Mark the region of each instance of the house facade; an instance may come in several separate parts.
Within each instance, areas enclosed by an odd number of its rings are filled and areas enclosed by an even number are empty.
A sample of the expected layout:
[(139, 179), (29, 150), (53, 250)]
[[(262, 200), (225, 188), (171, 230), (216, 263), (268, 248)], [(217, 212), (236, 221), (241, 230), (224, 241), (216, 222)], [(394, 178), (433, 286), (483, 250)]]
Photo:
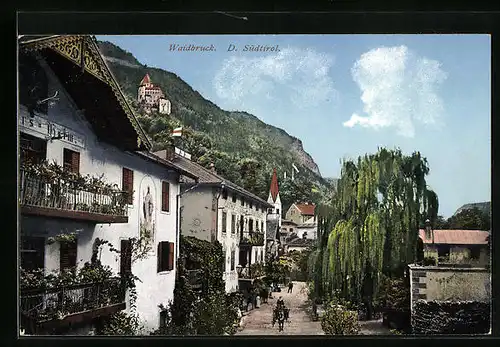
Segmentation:
[(239, 282), (245, 278), (253, 278), (250, 265), (265, 262), (266, 218), (267, 210), (271, 205), (248, 191), (218, 175), (215, 168), (208, 169), (190, 160), (189, 154), (182, 151), (170, 149), (155, 153), (162, 158), (173, 158), (172, 161), (178, 166), (195, 173), (199, 178), (198, 184), (187, 178), (183, 181), (180, 199), (181, 212), (180, 221), (180, 227), (182, 235), (195, 237), (210, 242), (217, 240), (222, 244), (225, 261), (224, 278), (227, 293), (237, 291), (240, 287)]
[(419, 231), (419, 236), (423, 243), (424, 257), (434, 258), (438, 264), (468, 264), (483, 267), (490, 265), (490, 252), (488, 242), (490, 232), (479, 230), (431, 230), (429, 234), (424, 228)]
[(317, 239), (317, 220), (315, 214), (315, 205), (311, 203), (293, 203), (290, 207), (286, 213), (285, 218), (290, 221), (297, 224), (296, 228), (293, 229), (299, 238)]
[[(19, 44), (19, 84), (18, 133), (20, 145), (19, 206), (19, 251), (22, 273), (40, 269), (46, 274), (76, 273), (99, 264), (109, 268), (112, 274), (106, 281), (84, 286), (80, 284), (47, 290), (32, 288), (25, 292), (21, 289), (20, 308), (22, 325), (32, 333), (89, 334), (101, 318), (122, 310), (131, 312), (131, 292), (122, 288), (120, 276), (131, 273), (141, 279), (136, 284), (135, 309), (146, 331), (158, 328), (160, 317), (158, 306), (172, 300), (176, 273), (177, 211), (176, 195), (180, 192), (180, 174), (197, 177), (173, 164), (147, 153), (150, 143), (140, 127), (99, 51), (95, 38), (83, 35), (36, 38), (25, 37)], [(56, 307), (58, 311), (58, 319), (47, 320), (47, 313)], [(96, 297), (93, 293), (105, 290), (112, 291), (107, 297)], [(142, 244), (136, 247), (133, 240), (140, 240)], [(70, 305), (61, 300), (73, 300)]]

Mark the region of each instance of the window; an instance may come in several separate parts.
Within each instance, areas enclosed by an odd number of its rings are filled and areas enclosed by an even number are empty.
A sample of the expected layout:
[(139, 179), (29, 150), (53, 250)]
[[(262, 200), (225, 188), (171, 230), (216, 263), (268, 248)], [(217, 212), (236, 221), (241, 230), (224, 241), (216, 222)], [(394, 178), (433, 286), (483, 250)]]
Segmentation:
[(233, 194), (232, 197), (232, 202), (235, 203), (236, 203), (237, 199), (237, 195), (235, 194)]
[(264, 232), (264, 224), (262, 220), (261, 223), (261, 232)]
[(276, 214), (280, 215), (278, 214), (280, 214), (280, 210), (278, 208), (276, 211)]
[(244, 198), (242, 196), (240, 203), (241, 201), (241, 206), (244, 206), (245, 204)]
[(126, 200), (129, 205), (133, 205), (133, 171), (129, 169), (125, 168), (123, 168), (122, 175), (122, 190), (127, 193)]
[(79, 173), (80, 163), (80, 153), (64, 148), (63, 153), (63, 167), (65, 171), (76, 173), (78, 174)]
[(248, 222), (249, 231), (250, 233), (253, 232), (253, 220), (251, 219), (249, 219)]
[(120, 249), (120, 274), (123, 275), (131, 273), (132, 253), (132, 246), (131, 241), (127, 239), (128, 240), (121, 240)]
[(227, 229), (227, 214), (226, 212), (222, 212), (222, 232), (225, 233), (226, 233)]
[(233, 214), (231, 217), (231, 233), (233, 233), (233, 235), (236, 231), (236, 215)]
[(224, 263), (223, 267), (223, 271), (226, 272), (227, 264), (227, 260), (226, 255), (227, 257), (226, 253), (226, 249), (224, 249), (223, 252), (223, 259)]
[(169, 182), (163, 181), (162, 184), (162, 211), (170, 212), (169, 211), (169, 198), (170, 200), (169, 192), (170, 186)]
[(289, 231), (290, 233), (293, 232), (293, 228), (289, 228)]
[(450, 246), (448, 245), (439, 245), (438, 248), (438, 257), (442, 257), (445, 258), (449, 257), (450, 250)]
[(157, 272), (169, 271), (173, 270), (174, 264), (174, 243), (168, 242), (159, 242), (158, 245), (158, 255), (157, 253), (158, 261)]
[(252, 209), (253, 208), (253, 204), (250, 200), (249, 202), (249, 208)]
[(235, 267), (235, 251), (234, 248), (231, 252), (231, 264), (230, 262), (231, 267), (231, 271), (234, 271)]
[(60, 242), (60, 270), (70, 269), (76, 267), (77, 259), (77, 242), (75, 241), (72, 242), (68, 241)]
[(475, 246), (469, 248), (470, 252), (470, 259), (474, 260), (478, 260), (480, 259), (481, 249), (480, 247)]
[(25, 162), (30, 162), (36, 164), (38, 164), (46, 160), (46, 149), (47, 141), (36, 137), (21, 133), (20, 136), (20, 159), (21, 165)]
[(228, 192), (227, 189), (223, 189), (222, 192), (222, 198), (226, 200), (227, 200), (228, 196)]
[(264, 258), (264, 252), (261, 252), (260, 255), (260, 262), (263, 262)]
[(243, 267), (246, 267), (247, 263), (247, 252), (244, 250), (240, 250), (239, 255), (239, 265)]
[(168, 310), (164, 309), (163, 309), (161, 310), (160, 311), (160, 320), (159, 327), (164, 329), (167, 323), (168, 315)]
[(45, 239), (42, 237), (23, 236), (21, 239), (21, 267), (24, 269), (29, 271), (44, 268), (45, 252)]

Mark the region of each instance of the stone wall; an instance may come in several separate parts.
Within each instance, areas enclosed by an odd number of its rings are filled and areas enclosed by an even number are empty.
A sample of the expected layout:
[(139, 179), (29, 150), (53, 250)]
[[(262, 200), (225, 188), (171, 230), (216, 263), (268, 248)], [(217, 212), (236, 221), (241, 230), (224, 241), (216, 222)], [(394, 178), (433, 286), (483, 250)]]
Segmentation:
[(457, 268), (433, 266), (427, 267), (411, 265), (410, 269), (411, 283), (411, 316), (413, 333), (456, 333), (460, 334), (479, 333), (487, 333), (489, 329), (491, 293), (491, 274), (486, 268)]

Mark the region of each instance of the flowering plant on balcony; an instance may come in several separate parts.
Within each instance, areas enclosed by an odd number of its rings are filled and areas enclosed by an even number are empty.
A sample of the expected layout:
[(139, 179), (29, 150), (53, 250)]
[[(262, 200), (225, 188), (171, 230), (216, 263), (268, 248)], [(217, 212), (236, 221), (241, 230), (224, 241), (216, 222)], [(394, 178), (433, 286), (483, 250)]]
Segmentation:
[(46, 180), (47, 183), (69, 185), (74, 189), (78, 189), (96, 193), (109, 194), (120, 192), (120, 190), (117, 184), (106, 183), (103, 179), (104, 175), (98, 177), (89, 175), (84, 175), (66, 170), (54, 161), (50, 163), (46, 161), (39, 163), (34, 163), (27, 161), (21, 165), (21, 170), (28, 174), (32, 174), (37, 177)]

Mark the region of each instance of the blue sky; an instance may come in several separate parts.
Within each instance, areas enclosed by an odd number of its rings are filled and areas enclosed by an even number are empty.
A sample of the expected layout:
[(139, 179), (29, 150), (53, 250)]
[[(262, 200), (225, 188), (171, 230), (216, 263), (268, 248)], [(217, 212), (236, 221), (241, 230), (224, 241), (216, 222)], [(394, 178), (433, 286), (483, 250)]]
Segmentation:
[[(375, 152), (378, 146), (397, 147), (408, 153), (418, 149), (428, 159), (430, 167), (428, 183), (439, 195), (441, 214), (447, 217), (463, 204), (490, 200), (490, 138), (490, 65), (490, 37), (486, 35), (191, 35), (174, 36), (96, 36), (100, 40), (111, 41), (134, 55), (141, 63), (174, 72), (204, 96), (223, 109), (246, 111), (302, 140), (305, 150), (311, 154), (324, 177), (338, 177), (340, 173), (340, 159)], [(214, 45), (216, 52), (182, 52), (169, 50), (171, 44)], [(279, 52), (243, 52), (244, 45), (258, 45), (279, 46)], [(230, 44), (239, 50), (227, 52)]]

